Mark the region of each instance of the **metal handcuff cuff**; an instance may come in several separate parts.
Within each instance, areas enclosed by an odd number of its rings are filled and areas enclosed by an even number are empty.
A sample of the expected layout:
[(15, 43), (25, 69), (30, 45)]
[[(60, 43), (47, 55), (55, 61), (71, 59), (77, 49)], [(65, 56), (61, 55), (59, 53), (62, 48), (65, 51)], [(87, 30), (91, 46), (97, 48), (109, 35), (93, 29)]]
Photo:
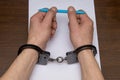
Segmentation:
[(48, 65), (46, 64), (50, 61), (51, 62), (58, 61), (56, 62), (61, 63), (66, 60), (68, 64), (71, 64), (79, 62), (78, 61), (78, 53), (83, 50), (87, 49), (91, 49), (93, 51), (94, 57), (97, 53), (97, 51), (95, 46), (91, 45), (86, 45), (79, 47), (73, 51), (68, 52), (66, 53), (66, 57), (65, 58), (61, 57), (57, 57), (56, 59), (50, 58), (50, 52), (45, 51), (43, 50), (39, 47), (35, 45), (31, 44), (25, 44), (21, 46), (18, 51), (18, 55), (25, 49), (30, 48), (36, 50), (38, 53), (38, 62), (36, 63), (43, 65)]

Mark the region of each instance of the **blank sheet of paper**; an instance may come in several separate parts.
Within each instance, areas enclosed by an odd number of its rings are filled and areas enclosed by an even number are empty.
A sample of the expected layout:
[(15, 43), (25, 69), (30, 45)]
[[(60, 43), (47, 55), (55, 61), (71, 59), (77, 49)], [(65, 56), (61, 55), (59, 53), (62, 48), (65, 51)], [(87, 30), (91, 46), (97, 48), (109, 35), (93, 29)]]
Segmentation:
[[(59, 9), (67, 9), (69, 5), (70, 6), (73, 6), (77, 9), (75, 10), (82, 9), (86, 11), (86, 12), (93, 21), (94, 23), (94, 38), (93, 43), (97, 48), (97, 53), (96, 57), (95, 57), (100, 67), (100, 57), (99, 53), (98, 42), (96, 26), (95, 12), (94, 7), (94, 0), (29, 0), (29, 19), (30, 21), (30, 17), (38, 11), (38, 9), (43, 8), (52, 8), (50, 7), (55, 6)], [(32, 73), (30, 80), (81, 80), (81, 75), (80, 64), (78, 63), (69, 65), (65, 62), (61, 63), (52, 62), (54, 63), (49, 62), (48, 64), (44, 66), (45, 65), (36, 65)], [(73, 50), (73, 46), (72, 45), (69, 37), (68, 18), (67, 14), (61, 14), (57, 13), (57, 28), (56, 33), (52, 39), (48, 42), (46, 50), (52, 53), (50, 57), (55, 58), (59, 56), (65, 57), (66, 56), (66, 52)]]

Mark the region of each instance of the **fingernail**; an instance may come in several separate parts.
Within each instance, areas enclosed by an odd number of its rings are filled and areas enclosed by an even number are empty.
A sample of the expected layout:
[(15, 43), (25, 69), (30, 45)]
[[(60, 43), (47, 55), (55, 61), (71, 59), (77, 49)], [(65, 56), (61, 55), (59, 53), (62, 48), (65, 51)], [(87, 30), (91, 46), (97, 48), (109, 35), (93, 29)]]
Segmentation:
[(74, 9), (71, 5), (69, 8), (69, 11), (74, 11)]
[(51, 10), (56, 12), (57, 8), (56, 7), (52, 7)]

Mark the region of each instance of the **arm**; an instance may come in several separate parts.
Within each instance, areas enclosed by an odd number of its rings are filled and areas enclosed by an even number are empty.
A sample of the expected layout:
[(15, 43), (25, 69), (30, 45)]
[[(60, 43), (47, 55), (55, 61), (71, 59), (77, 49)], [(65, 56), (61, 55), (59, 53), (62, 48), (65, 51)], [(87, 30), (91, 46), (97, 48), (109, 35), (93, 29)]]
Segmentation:
[[(56, 9), (57, 8), (53, 8), (51, 9), (50, 9), (48, 13), (39, 12), (34, 15), (31, 19), (30, 24), (30, 28), (29, 32), (28, 39), (27, 43), (29, 44), (33, 44), (38, 46), (44, 50), (47, 42), (49, 39), (50, 38), (53, 36), (56, 30), (56, 26), (57, 24), (55, 19)], [(38, 55), (37, 51), (36, 51), (33, 49), (24, 49), (21, 54), (17, 57), (10, 67), (6, 72), (1, 78), (0, 80), (29, 80), (31, 73), (38, 59)]]
[(31, 49), (25, 49), (19, 56), (19, 58), (18, 56), (7, 71), (2, 77), (1, 80), (29, 80), (30, 75), (33, 69), (33, 68), (35, 65), (37, 61), (38, 56), (36, 51), (35, 51)]
[(86, 50), (81, 52), (80, 52), (78, 56), (79, 62), (81, 65), (82, 73), (83, 75), (82, 76), (83, 80), (104, 80), (103, 76), (97, 63), (91, 50)]
[[(75, 9), (72, 7), (70, 7), (68, 8), (69, 12), (68, 11), (69, 22), (70, 36), (72, 43), (75, 49), (76, 48), (84, 45), (91, 44), (92, 44), (93, 36), (93, 25), (92, 20), (86, 15), (88, 14), (77, 14), (76, 16)], [(81, 51), (78, 55), (78, 59), (81, 66), (82, 74), (82, 80), (104, 80), (103, 76), (97, 63), (91, 50), (85, 50)]]

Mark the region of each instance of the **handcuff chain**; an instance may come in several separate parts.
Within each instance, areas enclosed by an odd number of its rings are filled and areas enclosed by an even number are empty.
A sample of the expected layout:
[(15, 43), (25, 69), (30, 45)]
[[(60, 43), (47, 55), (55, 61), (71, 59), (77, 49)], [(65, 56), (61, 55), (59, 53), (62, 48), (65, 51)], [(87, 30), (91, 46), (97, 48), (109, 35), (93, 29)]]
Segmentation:
[(66, 60), (67, 60), (66, 57), (64, 58), (60, 56), (55, 59), (53, 58), (49, 58), (48, 61), (52, 62), (55, 61), (59, 63), (61, 63)]

